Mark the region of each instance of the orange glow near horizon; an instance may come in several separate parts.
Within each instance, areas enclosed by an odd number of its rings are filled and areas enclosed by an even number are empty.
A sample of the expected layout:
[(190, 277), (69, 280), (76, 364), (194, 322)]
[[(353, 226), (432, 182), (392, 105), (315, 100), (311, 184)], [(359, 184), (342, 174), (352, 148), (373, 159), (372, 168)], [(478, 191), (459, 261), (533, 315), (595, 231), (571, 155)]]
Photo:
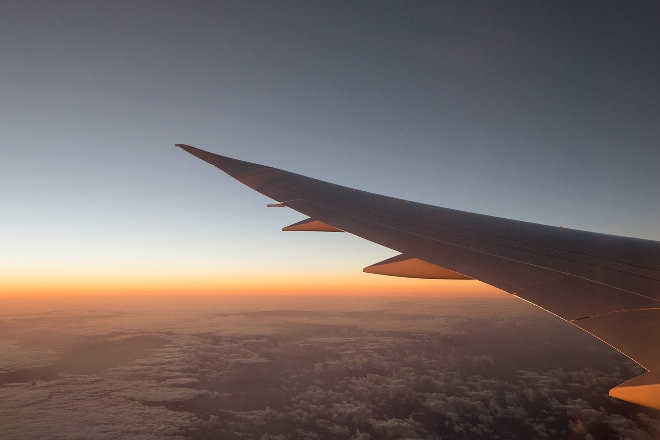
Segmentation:
[(400, 278), (359, 273), (348, 275), (343, 274), (311, 273), (296, 275), (277, 273), (236, 273), (232, 274), (198, 273), (106, 274), (96, 273), (77, 275), (51, 273), (38, 276), (18, 275), (0, 277), (0, 296), (85, 295), (174, 295), (179, 294), (212, 295), (311, 295), (365, 296), (495, 296), (503, 294), (500, 290), (477, 281), (455, 280), (435, 280)]

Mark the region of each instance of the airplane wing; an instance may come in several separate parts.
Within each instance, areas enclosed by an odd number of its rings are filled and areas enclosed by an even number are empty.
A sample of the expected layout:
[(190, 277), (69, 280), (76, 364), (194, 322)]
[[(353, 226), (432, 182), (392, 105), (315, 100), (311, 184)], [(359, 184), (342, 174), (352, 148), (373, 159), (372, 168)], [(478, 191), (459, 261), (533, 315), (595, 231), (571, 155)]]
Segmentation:
[(660, 410), (660, 242), (602, 234), (536, 224), (455, 210), (384, 196), (326, 182), (278, 169), (222, 156), (183, 144), (176, 144), (182, 149), (222, 170), (240, 182), (278, 202), (270, 206), (286, 206), (306, 215), (307, 219), (284, 228), (290, 230), (345, 231), (397, 251), (400, 255), (365, 268), (365, 272), (397, 276), (431, 278), (477, 279), (519, 297), (575, 325), (616, 349), (644, 368), (645, 373), (610, 390), (610, 396)]

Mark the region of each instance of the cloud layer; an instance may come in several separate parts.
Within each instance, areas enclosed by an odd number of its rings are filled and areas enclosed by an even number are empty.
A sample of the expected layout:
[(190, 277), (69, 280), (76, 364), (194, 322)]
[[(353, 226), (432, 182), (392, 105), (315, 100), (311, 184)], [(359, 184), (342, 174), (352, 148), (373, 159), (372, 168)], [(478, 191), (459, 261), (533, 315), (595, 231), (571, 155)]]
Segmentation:
[[(210, 439), (214, 438), (253, 439), (507, 438), (654, 439), (660, 435), (658, 413), (607, 398), (607, 389), (638, 373), (637, 367), (590, 337), (554, 320), (516, 307), (492, 308), (491, 316), (474, 312), (474, 303), (466, 302), (462, 308), (448, 300), (407, 300), (400, 302), (375, 300), (372, 310), (342, 308), (330, 310), (312, 305), (274, 309), (245, 303), (243, 307), (218, 313), (217, 308), (206, 306), (175, 315), (129, 311), (95, 314), (82, 311), (66, 320), (57, 314), (4, 317), (3, 361), (0, 365), (0, 438), (105, 439)], [(39, 343), (34, 331), (43, 333), (48, 344)]]

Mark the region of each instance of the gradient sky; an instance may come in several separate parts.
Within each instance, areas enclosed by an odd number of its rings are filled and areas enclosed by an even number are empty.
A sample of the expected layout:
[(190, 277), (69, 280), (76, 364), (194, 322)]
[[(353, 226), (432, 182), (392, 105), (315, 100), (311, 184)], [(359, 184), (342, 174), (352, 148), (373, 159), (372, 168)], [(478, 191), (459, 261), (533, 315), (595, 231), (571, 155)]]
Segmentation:
[(172, 145), (181, 143), (366, 190), (448, 207), (534, 222), (660, 240), (660, 51), (659, 2), (476, 2), (166, 1), (114, 2), (5, 2), (0, 9), (0, 103), (3, 143), (0, 165), (0, 292), (64, 290), (99, 291), (197, 290), (202, 291), (381, 291), (389, 288), (405, 292), (461, 289), (455, 282), (399, 280), (360, 273), (363, 267), (393, 255), (392, 251), (346, 234), (283, 233), (278, 230), (302, 217), (289, 209), (265, 209), (268, 200)]

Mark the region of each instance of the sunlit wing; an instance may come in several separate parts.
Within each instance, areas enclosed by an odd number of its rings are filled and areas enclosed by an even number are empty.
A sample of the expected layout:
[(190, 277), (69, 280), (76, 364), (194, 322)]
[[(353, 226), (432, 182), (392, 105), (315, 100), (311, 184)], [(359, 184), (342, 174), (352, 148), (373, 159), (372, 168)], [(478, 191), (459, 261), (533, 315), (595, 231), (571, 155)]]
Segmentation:
[(560, 228), (448, 209), (370, 193), (326, 182), (270, 167), (221, 156), (186, 145), (177, 144), (180, 148), (217, 167), (247, 186), (277, 201), (277, 206), (286, 206), (306, 215), (307, 219), (285, 228), (291, 230), (345, 231), (397, 251), (400, 255), (365, 268), (366, 272), (397, 276), (431, 278), (477, 279), (517, 296), (575, 325), (616, 349), (643, 367), (647, 372), (610, 390), (610, 396), (660, 410), (660, 242)]

